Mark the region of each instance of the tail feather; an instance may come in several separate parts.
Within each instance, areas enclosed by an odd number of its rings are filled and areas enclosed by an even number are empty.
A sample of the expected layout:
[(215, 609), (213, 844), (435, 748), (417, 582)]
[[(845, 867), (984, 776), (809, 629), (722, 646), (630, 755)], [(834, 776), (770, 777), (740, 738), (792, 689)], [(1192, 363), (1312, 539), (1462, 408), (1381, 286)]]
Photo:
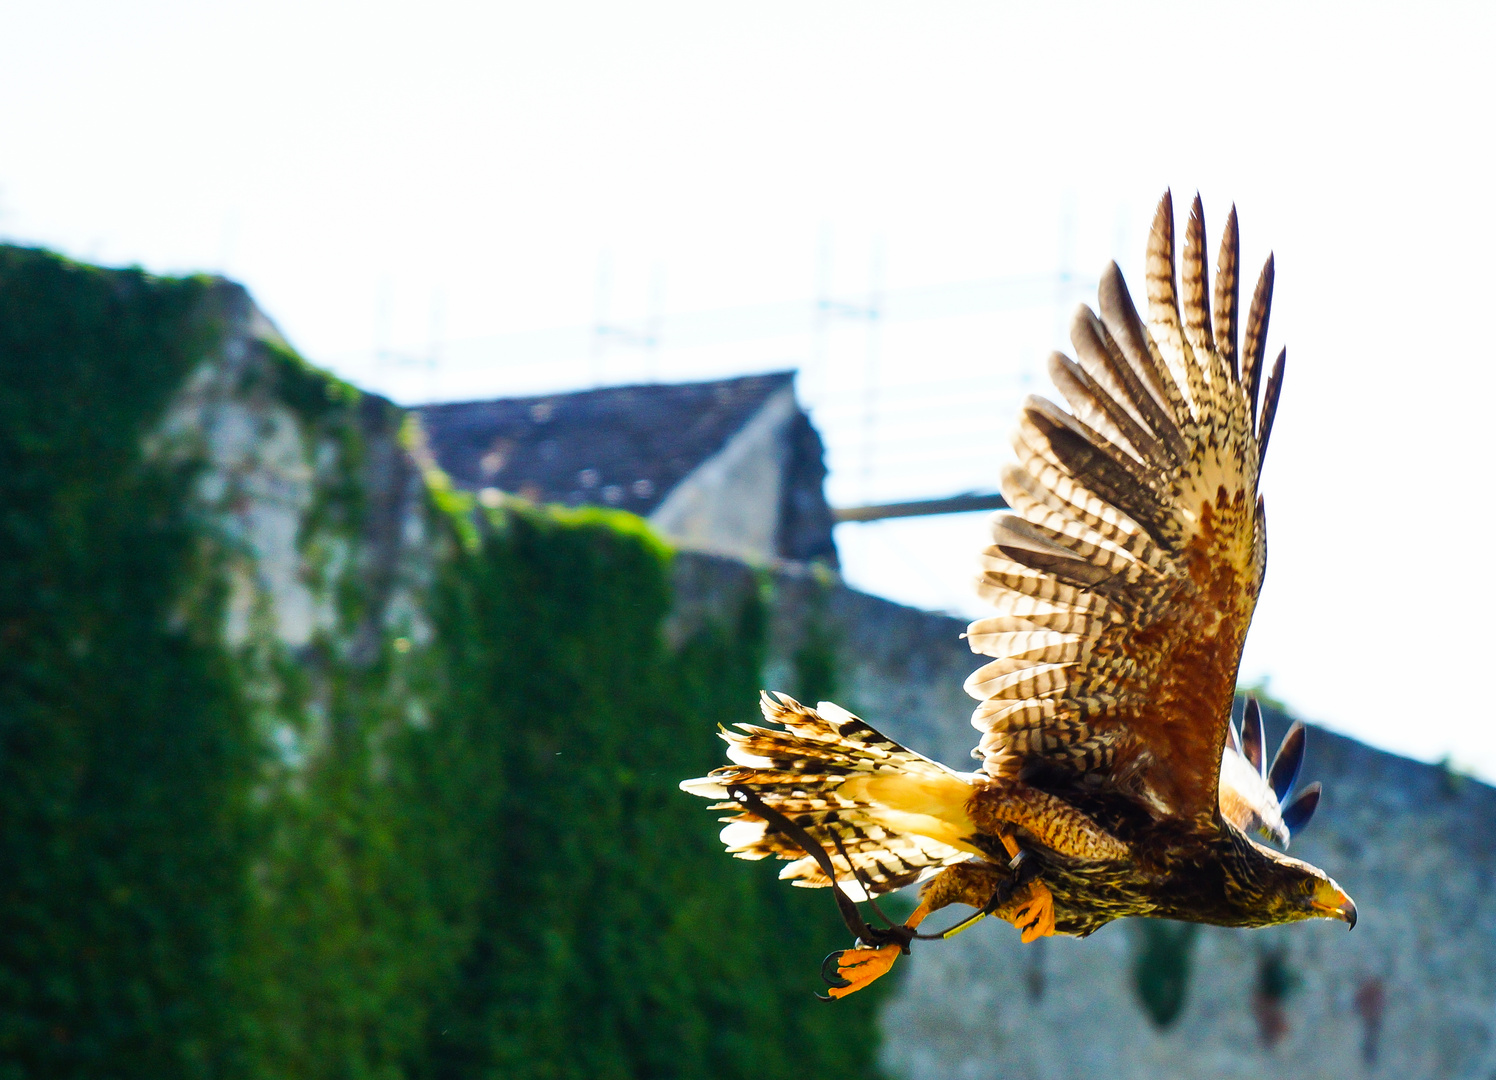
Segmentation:
[[(976, 832), (964, 808), (973, 791), (969, 781), (949, 768), (904, 748), (829, 701), (811, 709), (784, 695), (762, 695), (765, 720), (782, 725), (783, 730), (744, 724), (722, 732), (732, 764), (680, 785), (683, 790), (701, 797), (730, 800), (730, 788), (748, 788), (772, 809), (791, 819), (827, 850), (843, 890), (855, 899), (881, 895), (930, 876), (941, 868), (980, 853), (965, 840)], [(720, 837), (729, 852), (745, 860), (772, 857), (790, 861), (779, 876), (805, 887), (825, 887), (831, 881), (801, 847), (735, 801), (721, 801), (713, 809), (738, 811), (728, 818)]]

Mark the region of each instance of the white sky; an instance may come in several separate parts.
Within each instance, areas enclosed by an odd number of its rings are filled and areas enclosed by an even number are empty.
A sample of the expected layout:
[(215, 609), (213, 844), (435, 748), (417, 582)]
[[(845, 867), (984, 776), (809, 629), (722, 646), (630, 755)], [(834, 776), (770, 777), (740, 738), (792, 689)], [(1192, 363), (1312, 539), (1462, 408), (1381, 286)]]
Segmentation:
[[(1271, 524), (1272, 565), (1243, 668), (1305, 715), (1389, 748), (1496, 772), (1494, 699), (1469, 691), (1493, 664), (1490, 480), (1494, 353), (1485, 325), (1493, 289), (1493, 6), (918, 3), (355, 4), (54, 1), (0, 6), (0, 234), (105, 263), (139, 263), (155, 271), (220, 270), (244, 282), (302, 351), (360, 384), (408, 401), (489, 396), (647, 378), (699, 378), (793, 366), (830, 447), (831, 497), (841, 503), (993, 486), (1018, 400), (1035, 385), (1079, 292), (1052, 283), (1061, 270), (1087, 285), (1113, 256), (1136, 284), (1153, 201), (1170, 185), (1181, 208), (1201, 190), (1214, 237), (1231, 201), (1238, 205), (1250, 275), (1271, 246), (1279, 266), (1270, 349), (1289, 344), (1289, 373), (1264, 483)], [(849, 578), (862, 588), (929, 606), (976, 611), (964, 590), (982, 523), (966, 517), (840, 529)], [(887, 296), (879, 329), (842, 318), (816, 334), (809, 303), (822, 294), (862, 304), (875, 283)], [(591, 351), (586, 328), (599, 318), (638, 329), (657, 319), (662, 346)]]

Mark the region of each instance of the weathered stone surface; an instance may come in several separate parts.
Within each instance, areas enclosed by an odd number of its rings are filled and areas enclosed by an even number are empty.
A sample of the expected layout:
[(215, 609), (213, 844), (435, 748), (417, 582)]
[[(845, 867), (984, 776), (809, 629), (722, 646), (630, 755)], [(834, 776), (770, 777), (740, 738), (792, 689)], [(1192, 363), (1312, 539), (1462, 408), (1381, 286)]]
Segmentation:
[[(229, 590), (223, 637), (234, 653), (255, 699), (263, 703), (261, 723), (289, 766), (298, 767), (327, 746), (329, 733), (320, 721), (332, 691), (329, 664), (316, 662), (318, 650), (359, 668), (372, 662), (385, 640), (399, 637), (406, 649), (426, 644), (432, 636), (425, 595), (443, 553), (432, 529), (420, 466), (401, 441), (402, 411), (378, 396), (358, 394), (356, 411), (332, 407), (329, 401), (300, 402), (284, 383), (302, 373), (319, 398), (341, 387), (322, 373), (307, 369), (240, 285), (220, 280), (205, 300), (223, 334), (219, 347), (203, 359), (181, 388), (146, 446), (147, 456), (199, 464), (194, 513), (203, 526), (201, 562), (217, 566)], [(283, 670), (291, 662), (305, 675), (309, 696), (301, 712), (287, 705)], [(406, 719), (418, 723), (428, 706), (406, 687)], [(317, 422), (323, 408), (337, 421)], [(191, 605), (198, 598), (189, 592), (180, 602)]]

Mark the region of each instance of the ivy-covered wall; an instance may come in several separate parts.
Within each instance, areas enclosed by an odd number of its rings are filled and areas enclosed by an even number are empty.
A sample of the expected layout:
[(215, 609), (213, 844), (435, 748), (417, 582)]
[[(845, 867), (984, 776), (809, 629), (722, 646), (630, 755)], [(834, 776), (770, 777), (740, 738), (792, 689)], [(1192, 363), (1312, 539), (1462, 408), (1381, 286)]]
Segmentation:
[[(108, 1077), (546, 1078), (867, 1076), (873, 1068), (879, 987), (831, 1008), (810, 998), (819, 958), (846, 938), (824, 894), (786, 888), (768, 866), (725, 859), (711, 818), (675, 784), (720, 762), (715, 724), (752, 717), (769, 630), (764, 602), (754, 590), (707, 618), (676, 619), (671, 554), (634, 519), (604, 512), (478, 511), (422, 467), (419, 439), (395, 409), (305, 365), (234, 285), (85, 267), (42, 252), (0, 247), (0, 1079)], [(813, 647), (801, 659), (816, 690), (831, 678)]]

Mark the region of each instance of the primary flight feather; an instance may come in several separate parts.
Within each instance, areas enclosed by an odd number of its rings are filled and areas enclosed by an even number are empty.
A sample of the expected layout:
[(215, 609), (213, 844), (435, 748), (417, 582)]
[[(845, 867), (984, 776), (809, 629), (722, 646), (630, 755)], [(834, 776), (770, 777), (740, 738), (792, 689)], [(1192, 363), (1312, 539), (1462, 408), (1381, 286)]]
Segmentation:
[[(1018, 925), (1026, 942), (1054, 932), (1084, 936), (1119, 916), (1152, 916), (1231, 926), (1259, 926), (1319, 917), (1356, 921), (1353, 901), (1324, 872), (1254, 840), (1254, 834), (1285, 844), (1319, 804), (1317, 783), (1290, 801), (1303, 755), (1303, 728), (1293, 728), (1269, 769), (1256, 704), (1250, 701), (1240, 733), (1230, 719), (1239, 661), (1266, 567), (1266, 522), (1258, 482), (1281, 391), (1285, 354), (1277, 354), (1259, 403), (1274, 272), (1270, 257), (1253, 294), (1238, 349), (1238, 233), (1234, 208), (1226, 222), (1211, 296), (1201, 201), (1195, 199), (1178, 253), (1171, 196), (1164, 194), (1146, 248), (1147, 319), (1140, 316), (1114, 262), (1101, 277), (1097, 313), (1082, 305), (1070, 326), (1076, 358), (1054, 353), (1049, 371), (1069, 410), (1036, 396), (1024, 403), (1013, 440), (1017, 461), (1002, 472), (1002, 491), (1013, 512), (995, 516), (977, 587), (996, 612), (968, 627), (968, 644), (990, 660), (969, 677), (981, 769), (963, 774), (906, 749), (829, 702), (813, 710), (781, 695), (763, 695), (763, 715), (778, 728), (745, 725), (725, 733), (731, 765), (681, 786), (732, 811), (722, 840), (737, 857), (790, 859), (781, 875), (805, 886), (832, 886), (860, 946), (828, 957), (832, 997), (851, 993), (889, 969), (929, 913), (956, 902), (978, 910), (942, 937), (989, 913)], [(921, 905), (903, 926), (867, 927), (854, 904), (923, 879)]]

